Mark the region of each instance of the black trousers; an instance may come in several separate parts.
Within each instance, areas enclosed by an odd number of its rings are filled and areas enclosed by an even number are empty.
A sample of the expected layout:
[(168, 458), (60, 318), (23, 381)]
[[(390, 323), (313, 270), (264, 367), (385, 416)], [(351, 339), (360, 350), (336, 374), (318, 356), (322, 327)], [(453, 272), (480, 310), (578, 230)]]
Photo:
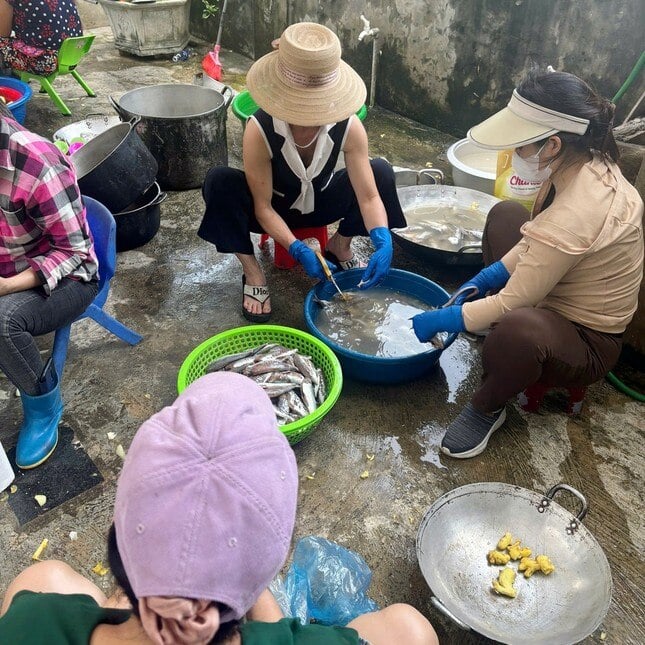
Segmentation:
[[(493, 325), (482, 346), (482, 381), (472, 400), (473, 406), (480, 411), (489, 413), (500, 408), (506, 401), (536, 382), (559, 387), (576, 387), (585, 386), (601, 379), (613, 368), (619, 357), (622, 344), (622, 334), (609, 334), (596, 331), (568, 320), (562, 315), (544, 308), (524, 307), (507, 312)], [(484, 261), (488, 265), (502, 258), (521, 238), (520, 227), (530, 216), (527, 210), (517, 202), (507, 201), (494, 205), (488, 216), (482, 243)]]
[[(220, 253), (253, 254), (253, 248), (250, 233), (265, 233), (255, 216), (252, 197), (243, 171), (227, 167), (216, 167), (209, 170), (201, 190), (206, 206), (204, 216), (198, 231), (199, 237), (215, 245)], [(360, 211), (357, 200), (346, 170), (337, 171), (324, 191), (315, 192), (315, 211), (305, 214), (289, 208), (293, 201), (274, 195), (272, 205), (291, 230), (301, 228), (323, 226), (340, 220), (338, 231), (341, 235), (349, 237), (368, 235)], [(370, 161), (377, 188), (387, 213), (389, 228), (405, 227), (406, 223), (397, 195), (393, 170), (389, 163), (382, 159), (374, 159)]]

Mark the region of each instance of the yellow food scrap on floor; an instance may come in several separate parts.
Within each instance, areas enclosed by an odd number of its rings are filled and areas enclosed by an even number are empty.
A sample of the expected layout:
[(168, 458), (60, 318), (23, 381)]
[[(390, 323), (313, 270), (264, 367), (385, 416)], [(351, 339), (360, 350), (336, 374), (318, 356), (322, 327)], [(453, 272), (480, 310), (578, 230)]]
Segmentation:
[(309, 480), (313, 480), (315, 476), (315, 471), (314, 473), (305, 475), (307, 476), (304, 477)]
[(120, 444), (118, 444), (115, 451), (118, 456), (122, 459), (125, 459), (125, 452), (123, 446)]
[(18, 486), (14, 484), (12, 485), (11, 485), (9, 490), (10, 494), (12, 494), (16, 493), (18, 489), (17, 487)]
[(367, 454), (366, 457), (368, 461), (373, 461), (375, 457), (375, 454)]
[(505, 550), (512, 544), (513, 540), (511, 533), (507, 532), (499, 541), (497, 545), (497, 549), (501, 551)]
[(512, 560), (521, 560), (521, 558), (528, 558), (532, 554), (532, 550), (527, 547), (521, 547), (521, 542), (522, 541), (518, 540), (507, 548), (509, 554)]
[(35, 495), (34, 498), (39, 505), (41, 507), (45, 505), (47, 501), (47, 497), (44, 495)]
[(508, 563), (511, 557), (508, 553), (504, 553), (496, 550), (488, 551), (487, 557), (490, 564), (497, 565), (504, 565)]
[(92, 569), (92, 573), (93, 572), (100, 576), (104, 576), (108, 573), (109, 569), (106, 567), (104, 567), (102, 562), (98, 562)]
[(360, 478), (363, 479), (365, 479), (369, 477), (369, 472), (367, 469), (360, 474)]
[(112, 440), (116, 437), (116, 433), (114, 432), (108, 432), (107, 435), (108, 440)]
[(540, 565), (536, 560), (529, 557), (523, 557), (519, 563), (518, 570), (524, 572), (524, 577), (528, 579), (532, 576), (535, 572), (540, 570)]
[(554, 571), (555, 567), (548, 557), (549, 556), (543, 555), (539, 555), (535, 558), (540, 567), (540, 570), (546, 575), (548, 575)]
[(511, 598), (515, 598), (517, 594), (517, 590), (513, 586), (514, 580), (515, 582), (516, 573), (512, 568), (506, 567), (499, 573), (498, 578), (493, 580), (492, 583), (493, 589), (499, 594), (507, 596)]
[(48, 538), (44, 538), (41, 543), (32, 556), (32, 560), (39, 561), (41, 556), (48, 545)]

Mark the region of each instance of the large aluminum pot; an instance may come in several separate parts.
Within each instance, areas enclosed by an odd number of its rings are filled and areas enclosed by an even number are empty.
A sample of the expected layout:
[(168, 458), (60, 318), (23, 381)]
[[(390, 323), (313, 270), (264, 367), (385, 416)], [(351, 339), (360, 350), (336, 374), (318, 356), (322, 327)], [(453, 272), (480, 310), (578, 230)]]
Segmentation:
[(162, 84), (139, 88), (125, 93), (118, 101), (109, 97), (114, 108), (122, 119), (126, 120), (136, 116), (140, 118), (137, 131), (159, 164), (157, 181), (164, 190), (181, 190), (200, 187), (210, 167), (227, 165), (228, 159), (226, 132), (227, 109), (233, 97), (233, 91), (226, 85), (221, 93), (214, 89), (188, 84)]
[[(433, 594), (431, 600), (436, 607), (464, 629), (472, 629), (496, 641), (518, 645), (555, 645), (577, 643), (596, 630), (608, 611), (612, 593), (612, 579), (609, 564), (601, 547), (582, 521), (587, 511), (587, 501), (577, 490), (564, 484), (558, 484), (544, 494), (504, 483), (487, 482), (467, 485), (449, 491), (432, 504), (421, 522), (417, 537), (417, 556), (422, 573)], [(489, 565), (486, 555), (506, 532), (532, 549), (534, 555), (546, 554), (556, 567), (547, 577), (538, 572), (528, 579), (518, 572), (514, 585), (518, 595), (513, 599), (497, 595), (490, 586), (503, 567)], [(555, 494), (563, 490), (579, 498), (582, 507), (576, 516), (554, 501)], [(517, 570), (517, 562), (506, 565)]]
[(95, 199), (103, 204), (113, 213), (119, 212), (134, 201), (154, 183), (158, 167), (157, 162), (135, 131), (136, 119), (128, 123), (118, 123), (91, 139), (69, 157), (76, 171), (79, 188), (83, 194)]
[(482, 264), (481, 235), (474, 242), (465, 242), (450, 249), (437, 246), (431, 230), (425, 239), (424, 230), (428, 218), (427, 209), (445, 210), (449, 214), (453, 208), (467, 213), (472, 220), (470, 227), (480, 235), (483, 231), (487, 214), (491, 207), (502, 200), (479, 191), (460, 187), (430, 184), (397, 187), (397, 193), (407, 224), (406, 228), (392, 230), (393, 237), (403, 249), (425, 260), (435, 263), (456, 266), (476, 266)]

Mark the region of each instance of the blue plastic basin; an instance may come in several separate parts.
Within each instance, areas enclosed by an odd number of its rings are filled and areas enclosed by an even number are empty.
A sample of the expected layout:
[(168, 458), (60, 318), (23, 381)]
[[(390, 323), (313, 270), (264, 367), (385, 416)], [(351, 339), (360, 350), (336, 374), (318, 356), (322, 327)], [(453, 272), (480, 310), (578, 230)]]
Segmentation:
[[(442, 351), (428, 344), (428, 350), (411, 356), (393, 358), (373, 356), (359, 353), (340, 346), (323, 334), (316, 325), (316, 320), (321, 308), (314, 299), (330, 300), (336, 292), (329, 280), (318, 284), (307, 294), (304, 305), (304, 313), (305, 321), (310, 332), (330, 347), (337, 356), (342, 366), (344, 376), (361, 381), (385, 384), (392, 384), (410, 381), (423, 376), (432, 370), (441, 356)], [(449, 294), (437, 284), (417, 274), (393, 268), (379, 287), (393, 290), (419, 299), (430, 306), (439, 307), (448, 300)], [(363, 273), (364, 269), (354, 269), (335, 273), (335, 278), (341, 290), (356, 288)], [(458, 334), (450, 334), (444, 347), (450, 346)]]
[(0, 86), (11, 88), (21, 92), (22, 96), (18, 99), (7, 104), (8, 109), (11, 111), (15, 119), (19, 123), (23, 125), (26, 115), (27, 102), (32, 98), (32, 90), (29, 84), (12, 77), (0, 76)]

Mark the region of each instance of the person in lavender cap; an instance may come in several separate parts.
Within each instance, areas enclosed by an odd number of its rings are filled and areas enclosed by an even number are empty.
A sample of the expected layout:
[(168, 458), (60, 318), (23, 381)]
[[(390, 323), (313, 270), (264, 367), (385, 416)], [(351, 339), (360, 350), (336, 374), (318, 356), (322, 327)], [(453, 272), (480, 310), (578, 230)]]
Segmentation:
[(146, 421), (134, 436), (118, 481), (113, 521), (108, 538), (109, 565), (123, 593), (108, 600), (96, 586), (60, 561), (41, 562), (28, 568), (9, 585), (0, 614), (0, 642), (34, 644), (89, 643), (99, 645), (119, 643), (197, 645), (210, 643), (279, 645), (298, 644), (352, 645), (398, 643), (430, 645), (438, 642), (431, 624), (411, 606), (399, 604), (357, 618), (346, 627), (301, 624), (298, 619), (285, 618), (267, 587), (287, 559), (295, 519), (298, 485), (296, 458), (284, 435), (279, 431), (270, 399), (254, 381), (232, 372), (205, 375), (186, 389), (173, 403)]

